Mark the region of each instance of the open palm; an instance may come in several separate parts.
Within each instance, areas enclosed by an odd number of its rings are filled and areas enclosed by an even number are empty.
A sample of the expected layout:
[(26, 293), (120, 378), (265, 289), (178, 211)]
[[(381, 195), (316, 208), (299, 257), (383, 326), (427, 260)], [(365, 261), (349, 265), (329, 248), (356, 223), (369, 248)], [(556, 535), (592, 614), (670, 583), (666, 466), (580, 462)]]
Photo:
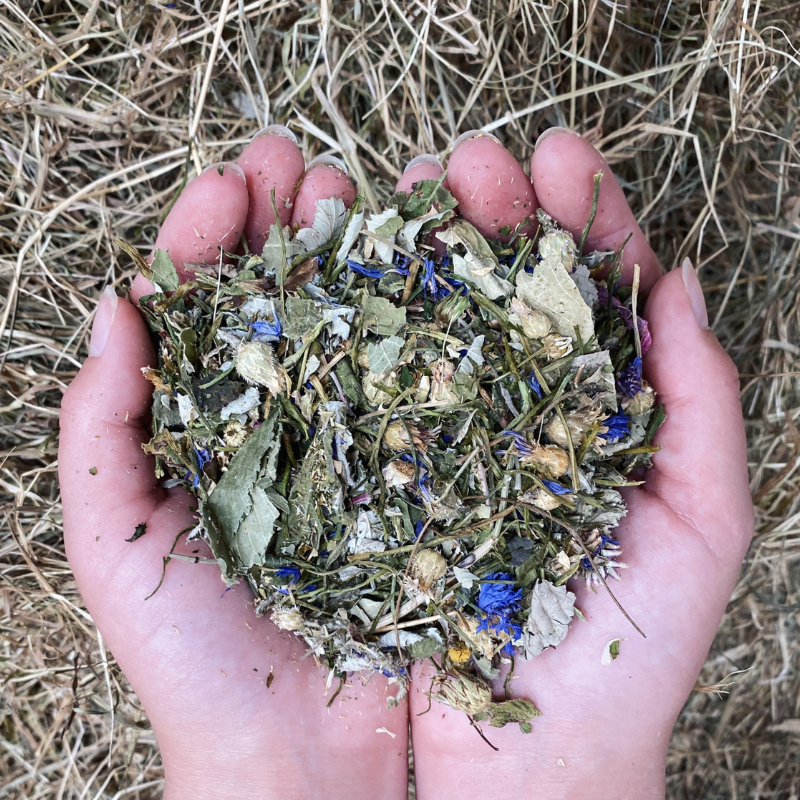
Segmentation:
[[(152, 388), (139, 370), (155, 361), (142, 317), (128, 301), (107, 295), (99, 308), (89, 358), (63, 400), (60, 461), (67, 553), (90, 611), (147, 710), (162, 749), (167, 778), (167, 797), (217, 797), (247, 792), (250, 797), (405, 797), (408, 717), (410, 713), (419, 797), (446, 798), (496, 790), (499, 766), (504, 791), (532, 797), (532, 785), (550, 797), (633, 797), (663, 794), (663, 756), (671, 726), (696, 677), (732, 587), (752, 526), (735, 370), (711, 334), (698, 323), (701, 299), (686, 292), (696, 279), (690, 269), (664, 277), (607, 166), (589, 144), (568, 132), (555, 132), (538, 143), (529, 180), (515, 160), (491, 137), (467, 138), (453, 151), (447, 177), (461, 214), (489, 236), (530, 216), (538, 205), (575, 233), (588, 218), (593, 173), (606, 169), (590, 247), (616, 246), (632, 233), (625, 259), (627, 279), (638, 262), (644, 289), (655, 287), (646, 307), (654, 342), (644, 368), (670, 415), (658, 439), (663, 446), (645, 486), (628, 491), (629, 515), (619, 530), (630, 572), (614, 589), (622, 604), (648, 635), (642, 640), (604, 594), (579, 593), (578, 603), (590, 624), (576, 622), (564, 644), (517, 668), (510, 694), (533, 699), (544, 713), (529, 737), (510, 729), (490, 732), (496, 753), (475, 734), (464, 717), (438, 704), (427, 714), (429, 681), (421, 674), (413, 681), (409, 706), (387, 711), (385, 679), (354, 680), (327, 708), (326, 678), (296, 639), (253, 615), (251, 595), (243, 585), (226, 591), (216, 567), (171, 561), (161, 590), (145, 601), (161, 577), (162, 558), (181, 531), (194, 525), (192, 498), (183, 490), (161, 491), (142, 449)], [(338, 196), (350, 206), (356, 191), (341, 169), (324, 161), (305, 167), (297, 144), (277, 130), (255, 138), (236, 164), (217, 165), (189, 184), (170, 213), (157, 241), (179, 267), (217, 261), (220, 249), (235, 250), (244, 231), (253, 250), (259, 248), (273, 218), (272, 188), (281, 223), (310, 224), (317, 199)], [(432, 158), (409, 164), (398, 189), (442, 172)], [(605, 643), (624, 636), (620, 658), (605, 667), (599, 662)], [(178, 546), (177, 553), (206, 557), (198, 543)], [(145, 521), (147, 534), (132, 545), (124, 541)], [(134, 298), (148, 290), (137, 278)]]

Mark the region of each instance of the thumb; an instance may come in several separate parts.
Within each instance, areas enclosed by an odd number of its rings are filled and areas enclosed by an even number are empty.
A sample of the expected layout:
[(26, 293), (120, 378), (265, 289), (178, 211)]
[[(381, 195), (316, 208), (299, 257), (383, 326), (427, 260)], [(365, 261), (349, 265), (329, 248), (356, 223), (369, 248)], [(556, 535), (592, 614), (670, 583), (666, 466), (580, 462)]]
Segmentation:
[(647, 303), (645, 310), (652, 334), (652, 346), (644, 359), (645, 375), (654, 387), (666, 409), (667, 419), (656, 439), (662, 450), (654, 456), (654, 469), (649, 472), (646, 489), (656, 495), (706, 539), (706, 544), (721, 557), (725, 554), (737, 568), (749, 543), (753, 528), (753, 514), (748, 482), (745, 433), (739, 396), (739, 380), (736, 368), (710, 329), (700, 282), (690, 261), (686, 259), (681, 269), (670, 272), (657, 283)]
[(82, 588), (90, 594), (101, 590), (104, 580), (135, 552), (138, 558), (152, 548), (159, 552), (151, 554), (156, 583), (168, 533), (154, 537), (150, 534), (135, 549), (125, 542), (140, 523), (148, 521), (167, 495), (157, 484), (151, 458), (142, 451), (142, 444), (150, 438), (144, 423), (149, 416), (153, 389), (140, 370), (154, 363), (155, 356), (143, 318), (126, 299), (117, 297), (110, 286), (103, 294), (95, 316), (89, 356), (62, 399), (60, 420), (59, 477), (63, 502), (65, 541), (68, 556)]

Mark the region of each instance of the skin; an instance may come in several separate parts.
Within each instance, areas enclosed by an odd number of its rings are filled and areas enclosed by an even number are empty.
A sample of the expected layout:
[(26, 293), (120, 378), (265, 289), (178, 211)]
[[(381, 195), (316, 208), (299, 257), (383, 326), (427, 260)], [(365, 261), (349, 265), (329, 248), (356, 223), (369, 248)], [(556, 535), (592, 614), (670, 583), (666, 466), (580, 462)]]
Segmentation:
[[(601, 167), (606, 173), (590, 247), (612, 246), (633, 234), (625, 254), (625, 275), (639, 262), (643, 286), (653, 287), (645, 311), (654, 338), (644, 369), (670, 414), (657, 439), (662, 446), (644, 485), (626, 490), (629, 512), (618, 532), (631, 571), (611, 588), (648, 637), (638, 636), (606, 594), (571, 585), (589, 625), (576, 620), (566, 641), (530, 662), (518, 662), (510, 694), (533, 699), (543, 713), (527, 737), (514, 728), (484, 730), (499, 752), (489, 749), (461, 715), (436, 702), (427, 714), (429, 676), (415, 671), (408, 704), (386, 710), (386, 680), (353, 678), (328, 710), (323, 675), (296, 639), (253, 615), (251, 596), (242, 585), (225, 592), (216, 567), (172, 561), (161, 590), (145, 602), (160, 578), (162, 557), (181, 530), (194, 525), (191, 499), (183, 489), (160, 490), (142, 449), (151, 390), (139, 370), (155, 360), (140, 314), (120, 297), (102, 355), (89, 357), (62, 401), (60, 465), (67, 553), (89, 610), (148, 712), (163, 753), (167, 799), (231, 797), (406, 798), (406, 731), (411, 720), (418, 797), (434, 799), (495, 795), (501, 782), (506, 797), (583, 798), (663, 798), (665, 753), (672, 726), (696, 679), (737, 576), (753, 528), (736, 370), (712, 334), (697, 322), (679, 270), (663, 276), (609, 168), (588, 142), (558, 130), (537, 144), (529, 178), (493, 139), (466, 139), (451, 156), (447, 177), (462, 214), (487, 235), (518, 223), (520, 203), (539, 204), (571, 231), (580, 232), (588, 214), (593, 174)], [(306, 222), (314, 193), (352, 198), (352, 186), (340, 171), (325, 180), (296, 171), (297, 156), (281, 137), (264, 137), (247, 146), (239, 162), (248, 178), (247, 186), (233, 167), (214, 178), (205, 173), (188, 186), (167, 219), (157, 242), (183, 266), (198, 259), (214, 264), (218, 253), (207, 245), (242, 229), (263, 231), (271, 186), (292, 200), (288, 212)], [(624, 636), (619, 658), (605, 667), (599, 661), (606, 642)], [(423, 163), (402, 180), (434, 177), (438, 168)], [(148, 522), (147, 535), (132, 545), (124, 541), (143, 520)], [(207, 556), (200, 543), (178, 545), (178, 552)], [(149, 288), (138, 277), (133, 296)], [(102, 306), (98, 318), (109, 319), (113, 311)]]

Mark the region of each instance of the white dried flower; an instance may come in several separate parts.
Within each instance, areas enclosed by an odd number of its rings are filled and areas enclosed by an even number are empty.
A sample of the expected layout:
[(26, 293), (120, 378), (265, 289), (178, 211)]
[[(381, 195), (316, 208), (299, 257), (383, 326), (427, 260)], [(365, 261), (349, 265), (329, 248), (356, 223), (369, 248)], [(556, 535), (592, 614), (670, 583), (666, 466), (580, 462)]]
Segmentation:
[(552, 331), (552, 322), (546, 314), (529, 306), (523, 301), (516, 297), (511, 300), (509, 320), (520, 327), (524, 335), (530, 339), (541, 339)]
[(549, 361), (555, 361), (571, 353), (573, 349), (572, 338), (553, 333), (545, 336), (542, 343), (544, 354)]
[(410, 450), (412, 442), (414, 447), (424, 453), (427, 449), (427, 436), (424, 435), (417, 426), (412, 423), (397, 420), (391, 423), (386, 429), (383, 440), (384, 444), (390, 449), (398, 452)]
[(248, 430), (240, 423), (236, 420), (231, 420), (226, 426), (223, 432), (223, 438), (226, 446), (237, 448), (241, 446), (249, 436)]
[(279, 628), (283, 630), (294, 631), (300, 630), (304, 625), (304, 618), (299, 608), (295, 607), (276, 607), (271, 613), (270, 618), (273, 623)]
[(541, 258), (544, 259), (554, 258), (560, 261), (564, 264), (565, 268), (569, 265), (574, 267), (574, 263), (577, 258), (577, 246), (571, 234), (566, 231), (560, 231), (556, 230), (543, 235), (540, 239), (538, 245), (538, 251)]
[(520, 463), (537, 467), (549, 477), (558, 478), (564, 475), (570, 468), (570, 459), (568, 453), (556, 445), (543, 445), (531, 444), (530, 452), (520, 455)]
[(443, 555), (432, 549), (425, 549), (418, 552), (415, 556), (411, 564), (411, 576), (418, 582), (420, 587), (424, 592), (428, 593), (437, 581), (444, 576), (447, 569), (447, 562)]
[(587, 432), (598, 417), (599, 411), (579, 411), (571, 412), (565, 415), (569, 437), (559, 417), (555, 414), (544, 430), (552, 442), (565, 448), (569, 447), (570, 437), (573, 447), (580, 447)]
[(286, 391), (288, 382), (286, 374), (282, 365), (276, 361), (272, 348), (268, 343), (259, 341), (251, 341), (240, 345), (236, 354), (235, 364), (237, 373), (249, 383), (264, 386), (272, 395), (276, 396)]
[(415, 465), (409, 462), (397, 460), (388, 463), (382, 470), (382, 474), (388, 488), (403, 486), (413, 481), (415, 473)]
[(546, 511), (551, 511), (557, 508), (562, 504), (559, 498), (541, 489), (537, 489), (523, 496), (524, 502), (529, 502), (536, 507)]
[(642, 390), (638, 392), (631, 398), (624, 400), (622, 404), (623, 410), (629, 415), (634, 416), (645, 413), (651, 409), (654, 403), (655, 397), (655, 393), (652, 387), (644, 381), (642, 381)]

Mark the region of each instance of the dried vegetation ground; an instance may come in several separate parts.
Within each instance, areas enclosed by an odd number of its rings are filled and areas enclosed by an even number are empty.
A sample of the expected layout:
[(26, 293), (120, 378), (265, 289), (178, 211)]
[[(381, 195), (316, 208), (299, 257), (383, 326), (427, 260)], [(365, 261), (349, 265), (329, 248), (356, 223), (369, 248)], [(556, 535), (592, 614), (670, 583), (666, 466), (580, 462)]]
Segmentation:
[(800, 562), (800, 470), (798, 249), (800, 245), (800, 156), (797, 149), (800, 3), (774, 0), (627, 0), (324, 0), (318, 5), (282, 0), (165, 3), (100, 0), (0, 2), (0, 353), (0, 798), (157, 798), (162, 775), (156, 744), (144, 716), (84, 609), (64, 556), (56, 468), (59, 400), (87, 351), (87, 335), (98, 294), (109, 282), (121, 290), (131, 278), (130, 264), (111, 247), (112, 235), (122, 236), (146, 250), (154, 241), (161, 214), (194, 170), (235, 155), (265, 121), (286, 123), (298, 133), (307, 156), (330, 151), (343, 157), (373, 206), (387, 197), (404, 161), (421, 152), (445, 153), (456, 133), (472, 128), (493, 129), (525, 164), (540, 131), (553, 124), (575, 127), (596, 144), (615, 166), (639, 218), (668, 269), (689, 254), (699, 266), (715, 330), (738, 364), (750, 442), (752, 489), (758, 510), (756, 539), (701, 678), (676, 727), (669, 756), (668, 794), (674, 798), (797, 798), (800, 793)]

